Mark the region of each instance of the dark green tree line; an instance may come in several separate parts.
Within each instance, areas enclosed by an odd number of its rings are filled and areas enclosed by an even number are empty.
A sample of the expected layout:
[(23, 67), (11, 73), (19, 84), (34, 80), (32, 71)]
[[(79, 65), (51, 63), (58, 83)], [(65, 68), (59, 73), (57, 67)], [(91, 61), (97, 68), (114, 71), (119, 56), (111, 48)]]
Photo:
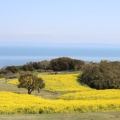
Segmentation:
[(83, 69), (83, 73), (80, 77), (79, 75), (79, 79), (80, 83), (85, 84), (86, 84), (91, 87), (93, 88), (100, 89), (120, 89), (120, 62), (114, 62), (102, 61), (99, 63), (93, 63), (85, 65)]
[(49, 70), (57, 71), (70, 70), (80, 70), (85, 63), (85, 62), (81, 60), (73, 59), (66, 57), (61, 57), (59, 58), (53, 59), (49, 61), (48, 60), (44, 60), (39, 62), (30, 62), (25, 64), (21, 66), (9, 66), (5, 67), (0, 70), (0, 75), (4, 75), (10, 73), (17, 73), (21, 71), (27, 71), (42, 70), (46, 71)]

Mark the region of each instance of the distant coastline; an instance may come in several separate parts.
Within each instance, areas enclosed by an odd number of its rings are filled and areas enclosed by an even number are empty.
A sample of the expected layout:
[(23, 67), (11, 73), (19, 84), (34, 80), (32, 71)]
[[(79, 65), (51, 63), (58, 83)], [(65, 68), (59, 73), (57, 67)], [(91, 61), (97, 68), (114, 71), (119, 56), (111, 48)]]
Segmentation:
[(49, 60), (60, 57), (68, 57), (76, 59), (78, 59), (86, 61), (100, 62), (101, 60), (116, 61), (120, 61), (120, 49), (116, 48), (97, 48), (68, 48), (50, 47), (0, 47), (0, 68), (3, 67), (13, 65), (22, 65), (32, 61), (32, 62), (36, 62), (44, 60)]
[[(45, 56), (40, 56), (42, 57), (38, 56), (3, 56), (1, 57), (0, 58), (0, 68), (7, 66), (9, 66), (16, 65), (14, 66), (18, 65), (22, 65), (25, 64), (29, 62), (36, 62), (44, 60), (49, 60), (60, 57), (62, 56), (47, 56), (49, 57)], [(101, 60), (116, 61), (120, 61), (120, 57), (85, 57), (71, 56), (72, 57), (68, 56), (64, 56), (67, 57), (68, 57), (81, 60), (89, 62), (91, 61), (94, 62), (100, 62)]]

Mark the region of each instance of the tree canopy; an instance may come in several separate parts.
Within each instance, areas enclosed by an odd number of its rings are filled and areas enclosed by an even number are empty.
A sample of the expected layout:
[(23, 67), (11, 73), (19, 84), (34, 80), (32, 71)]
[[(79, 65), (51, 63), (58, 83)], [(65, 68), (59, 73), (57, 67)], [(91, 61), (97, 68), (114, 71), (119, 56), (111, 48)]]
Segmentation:
[(28, 94), (31, 94), (32, 91), (36, 89), (37, 89), (39, 93), (39, 90), (45, 87), (45, 84), (42, 78), (38, 78), (38, 77), (30, 73), (26, 73), (22, 75), (21, 75), (19, 79), (19, 83), (18, 87), (21, 88), (26, 88), (28, 90)]
[(73, 59), (66, 57), (59, 57), (61, 58), (52, 59), (50, 62), (50, 66), (52, 70), (57, 71), (71, 70), (76, 70), (74, 69), (78, 70), (76, 69), (81, 69), (81, 67), (86, 63), (84, 61), (80, 60)]
[(85, 62), (81, 60), (69, 58), (70, 57), (58, 57), (60, 58), (56, 58), (49, 61), (50, 60), (45, 60), (37, 62), (29, 62), (23, 65), (19, 66), (7, 66), (1, 69), (0, 70), (0, 76), (6, 76), (6, 74), (11, 73), (11, 74), (14, 73), (12, 74), (16, 73), (20, 73), (22, 71), (40, 71), (38, 72), (45, 71), (59, 71), (74, 70), (81, 70), (82, 66), (86, 65), (85, 64)]
[(91, 63), (84, 66), (83, 70), (83, 74), (79, 76), (79, 80), (82, 84), (86, 84), (91, 87), (93, 88), (100, 89), (120, 89), (120, 73), (119, 75), (120, 71), (120, 62), (114, 62), (102, 61), (99, 63)]

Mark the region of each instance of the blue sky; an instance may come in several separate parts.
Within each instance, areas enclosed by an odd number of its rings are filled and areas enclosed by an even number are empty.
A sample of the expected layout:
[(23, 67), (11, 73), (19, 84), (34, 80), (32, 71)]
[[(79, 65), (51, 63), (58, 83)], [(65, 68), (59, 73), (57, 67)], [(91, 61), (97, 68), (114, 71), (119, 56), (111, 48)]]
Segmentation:
[(120, 44), (120, 0), (0, 0), (0, 46), (57, 46), (61, 47), (65, 46), (70, 47), (107, 47), (115, 47), (119, 48)]

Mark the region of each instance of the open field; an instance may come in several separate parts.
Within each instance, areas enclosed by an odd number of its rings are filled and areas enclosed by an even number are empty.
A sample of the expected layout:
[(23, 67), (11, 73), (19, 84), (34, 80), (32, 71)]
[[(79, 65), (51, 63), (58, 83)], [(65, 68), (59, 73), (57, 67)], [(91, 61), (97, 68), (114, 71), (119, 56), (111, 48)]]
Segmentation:
[(120, 96), (119, 98), (120, 91), (118, 90), (98, 90), (92, 89), (88, 87), (80, 85), (77, 80), (77, 78), (78, 74), (63, 74), (59, 75), (40, 75), (44, 80), (46, 84), (46, 88), (39, 93), (36, 91), (33, 92), (32, 95), (27, 95), (27, 90), (22, 88), (22, 89), (17, 88), (18, 83), (17, 79), (13, 80), (10, 80), (7, 84), (5, 80), (1, 80), (0, 83), (0, 91), (1, 89), (0, 96), (0, 114), (41, 114), (48, 113), (46, 114), (53, 113), (51, 114), (56, 113), (55, 116), (60, 115), (57, 113), (61, 113), (61, 115), (70, 113), (70, 115), (75, 115), (72, 113), (76, 113), (80, 117), (78, 113), (83, 113), (93, 112), (114, 111), (120, 111)]
[(0, 80), (5, 80), (5, 78), (0, 78)]
[[(22, 94), (27, 94), (27, 90), (23, 88), (18, 88), (16, 85), (12, 84), (7, 84), (5, 80), (1, 80), (0, 83), (0, 91), (4, 91), (17, 93)], [(33, 91), (32, 94), (35, 95), (42, 97), (42, 98), (55, 99), (57, 98), (59, 94), (56, 92), (52, 92), (40, 90), (42, 91), (39, 93), (37, 91)]]
[(58, 100), (54, 100), (41, 98), (38, 96), (23, 94), (19, 94), (8, 92), (0, 92), (0, 114), (22, 114), (26, 113), (27, 114), (31, 113), (35, 114), (41, 113), (39, 114), (45, 113), (49, 114), (50, 113), (76, 113), (93, 112), (110, 111), (116, 111), (120, 110), (120, 99), (106, 100)]
[(80, 92), (70, 93), (64, 94), (60, 96), (59, 95), (59, 99), (70, 100), (109, 100), (120, 99), (120, 90), (112, 89), (108, 90), (95, 90)]
[[(45, 90), (53, 92), (70, 92), (81, 91), (92, 90), (91, 88), (83, 86), (80, 85), (77, 80), (77, 76), (80, 74), (59, 74), (55, 75), (41, 75), (37, 76), (40, 77), (45, 81), (46, 87), (43, 89)], [(10, 84), (18, 85), (19, 83), (17, 79), (12, 79), (14, 80), (7, 82)]]

